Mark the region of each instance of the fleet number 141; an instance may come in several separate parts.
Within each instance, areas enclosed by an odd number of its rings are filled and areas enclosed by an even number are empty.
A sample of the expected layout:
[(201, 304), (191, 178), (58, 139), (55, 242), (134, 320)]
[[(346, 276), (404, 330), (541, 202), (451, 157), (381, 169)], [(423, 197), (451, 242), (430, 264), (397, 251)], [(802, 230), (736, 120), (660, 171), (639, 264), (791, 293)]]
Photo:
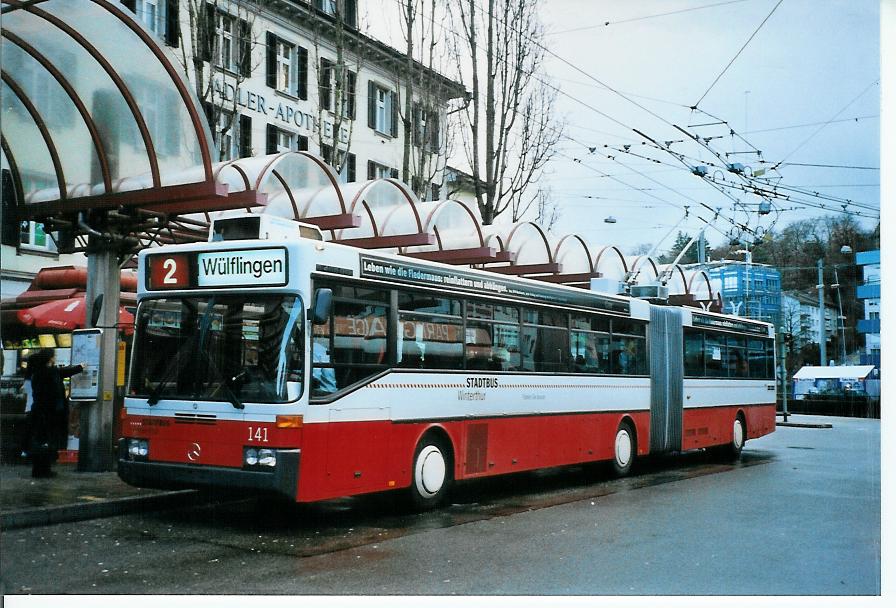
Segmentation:
[(264, 427), (256, 427), (248, 426), (249, 434), (248, 441), (255, 441), (267, 443), (268, 441), (268, 429)]

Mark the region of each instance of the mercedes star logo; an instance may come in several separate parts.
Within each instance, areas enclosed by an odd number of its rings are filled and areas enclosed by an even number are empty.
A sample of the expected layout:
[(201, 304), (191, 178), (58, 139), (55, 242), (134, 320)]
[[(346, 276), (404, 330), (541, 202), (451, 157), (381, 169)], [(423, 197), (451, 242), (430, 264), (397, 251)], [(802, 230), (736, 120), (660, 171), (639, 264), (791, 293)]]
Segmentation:
[(201, 446), (197, 443), (192, 443), (191, 447), (187, 450), (187, 458), (192, 462), (198, 461), (200, 456), (201, 450)]

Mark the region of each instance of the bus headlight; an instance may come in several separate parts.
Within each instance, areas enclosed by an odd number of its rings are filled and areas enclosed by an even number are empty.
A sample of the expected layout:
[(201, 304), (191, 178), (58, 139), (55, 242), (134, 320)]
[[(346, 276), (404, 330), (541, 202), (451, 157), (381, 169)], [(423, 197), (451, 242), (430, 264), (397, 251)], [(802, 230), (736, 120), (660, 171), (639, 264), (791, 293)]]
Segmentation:
[(243, 467), (255, 469), (257, 470), (262, 469), (269, 469), (275, 467), (277, 462), (277, 453), (274, 449), (251, 447), (244, 447)]
[(274, 450), (266, 449), (260, 449), (258, 452), (258, 464), (264, 466), (272, 467), (276, 465), (276, 453)]
[(132, 459), (145, 459), (148, 454), (148, 440), (135, 438), (130, 438), (128, 441), (128, 456)]
[(244, 452), (244, 463), (249, 466), (255, 466), (258, 462), (258, 450), (251, 448), (247, 448)]

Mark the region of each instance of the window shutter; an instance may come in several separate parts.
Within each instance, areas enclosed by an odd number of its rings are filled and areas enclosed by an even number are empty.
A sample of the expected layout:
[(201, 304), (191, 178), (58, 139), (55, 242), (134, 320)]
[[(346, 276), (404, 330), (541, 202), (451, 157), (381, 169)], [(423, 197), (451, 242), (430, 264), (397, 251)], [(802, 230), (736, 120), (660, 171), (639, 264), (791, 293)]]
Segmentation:
[(178, 48), (180, 35), (179, 4), (179, 0), (167, 0), (166, 13), (165, 42), (168, 46)]
[(343, 20), (346, 25), (352, 28), (357, 28), (357, 4), (356, 0), (345, 0)]
[(431, 153), (438, 154), (440, 150), (440, 119), (438, 111), (434, 110), (430, 114), (429, 120), (427, 123), (428, 137), (430, 144)]
[(247, 77), (251, 75), (251, 35), (251, 24), (245, 20), (239, 19), (239, 73), (243, 76)]
[(270, 32), (266, 32), (266, 83), (268, 87), (276, 88), (276, 45), (277, 39), (275, 35)]
[(412, 144), (416, 146), (422, 145), (423, 137), (422, 119), (423, 115), (421, 103), (414, 103), (412, 111)]
[(300, 135), (297, 138), (297, 147), (299, 151), (308, 151), (309, 147), (309, 137)]
[(391, 137), (396, 138), (398, 135), (398, 95), (394, 92), (389, 92), (389, 96), (391, 101)]
[(11, 171), (7, 169), (2, 169), (2, 196), (0, 196), (2, 203), (2, 237), (2, 244), (18, 247), (19, 243), (19, 234), (20, 228), (18, 218), (16, 198), (16, 191)]
[(204, 23), (200, 22), (197, 27), (199, 39), (199, 52), (200, 58), (204, 61), (212, 61), (212, 56), (213, 44), (215, 37), (215, 21), (216, 15), (214, 6), (210, 4), (205, 4), (203, 14)]
[(368, 81), (368, 126), (372, 129), (376, 130), (376, 96), (377, 88), (373, 81)]
[(266, 124), (266, 146), (267, 154), (272, 154), (277, 152), (277, 137), (278, 131), (276, 127), (271, 124)]
[(213, 135), (217, 135), (217, 125), (214, 119), (214, 107), (212, 102), (206, 101), (202, 101), (202, 107), (208, 123)]
[(330, 61), (321, 57), (320, 64), (319, 94), (319, 99), (321, 107), (327, 109), (331, 109), (331, 104), (330, 99), (331, 95), (330, 84), (331, 77), (330, 73), (331, 69), (331, 65)]
[(354, 119), (356, 115), (356, 86), (357, 76), (355, 72), (347, 71), (347, 78), (346, 86), (347, 90), (347, 118)]
[(300, 46), (296, 46), (297, 75), (297, 87), (296, 94), (299, 99), (306, 100), (308, 99), (308, 69), (307, 65), (308, 59), (308, 50)]
[(347, 155), (347, 182), (356, 182), (356, 158), (355, 154), (349, 153)]
[(396, 179), (400, 178), (399, 177), (399, 172), (397, 168), (394, 168), (390, 169), (390, 174), (391, 178)]
[(250, 116), (240, 114), (239, 119), (239, 155), (241, 158), (252, 157), (252, 147), (251, 143), (252, 139), (252, 135), (251, 131), (252, 125), (252, 120)]

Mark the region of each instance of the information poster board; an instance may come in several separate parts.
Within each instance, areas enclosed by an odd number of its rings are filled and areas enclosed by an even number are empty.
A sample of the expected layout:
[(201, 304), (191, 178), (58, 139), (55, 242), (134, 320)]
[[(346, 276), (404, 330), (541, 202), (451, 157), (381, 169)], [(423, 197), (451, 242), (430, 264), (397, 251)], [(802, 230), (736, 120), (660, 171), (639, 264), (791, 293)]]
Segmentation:
[(99, 394), (100, 352), (102, 333), (103, 329), (93, 328), (91, 329), (76, 330), (72, 332), (71, 360), (72, 364), (86, 364), (85, 369), (71, 378), (71, 401), (93, 401), (98, 400)]

